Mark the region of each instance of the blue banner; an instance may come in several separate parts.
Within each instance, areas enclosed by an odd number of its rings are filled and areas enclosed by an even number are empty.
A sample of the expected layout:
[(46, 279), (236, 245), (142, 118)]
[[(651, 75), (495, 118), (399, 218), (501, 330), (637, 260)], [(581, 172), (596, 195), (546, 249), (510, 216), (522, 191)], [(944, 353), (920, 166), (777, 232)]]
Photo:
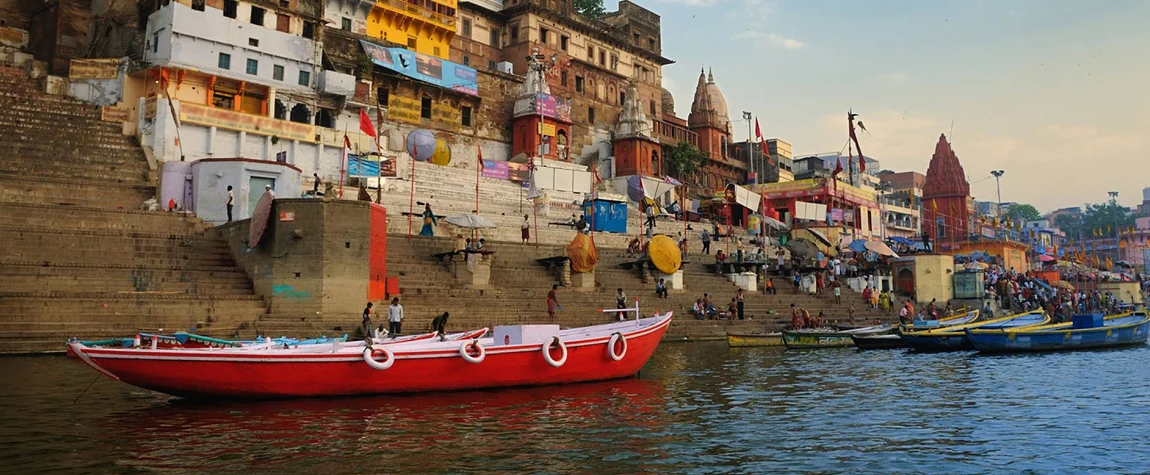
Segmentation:
[(363, 159), (355, 155), (348, 155), (348, 176), (351, 177), (357, 176), (362, 177), (380, 177), (379, 162), (367, 159)]
[(433, 56), (426, 55), (402, 48), (389, 48), (361, 40), (365, 52), (371, 59), (374, 64), (420, 81), (473, 96), (478, 96), (477, 81), (477, 71), (469, 67)]

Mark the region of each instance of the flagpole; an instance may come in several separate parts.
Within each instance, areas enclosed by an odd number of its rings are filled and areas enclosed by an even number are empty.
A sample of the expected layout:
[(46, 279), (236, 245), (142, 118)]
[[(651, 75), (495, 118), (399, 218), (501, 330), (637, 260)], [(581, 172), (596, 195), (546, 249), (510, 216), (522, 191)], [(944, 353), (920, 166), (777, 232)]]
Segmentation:
[(478, 215), (479, 211), (479, 186), (481, 170), (483, 169), (483, 161), (481, 148), (477, 147), (478, 151), (477, 162), (476, 174), (475, 191), (475, 214)]
[(414, 202), (415, 180), (416, 158), (418, 154), (417, 144), (413, 144), (413, 153), (411, 154), (412, 160), (412, 165), (410, 175), (410, 191), (409, 214), (408, 212), (409, 220), (408, 238), (412, 237), (413, 224)]
[(347, 159), (348, 159), (348, 154), (349, 142), (347, 133), (346, 122), (345, 124), (345, 129), (344, 142), (341, 146), (342, 151), (341, 156), (341, 167), (338, 193), (337, 197), (342, 200), (343, 192), (343, 185)]

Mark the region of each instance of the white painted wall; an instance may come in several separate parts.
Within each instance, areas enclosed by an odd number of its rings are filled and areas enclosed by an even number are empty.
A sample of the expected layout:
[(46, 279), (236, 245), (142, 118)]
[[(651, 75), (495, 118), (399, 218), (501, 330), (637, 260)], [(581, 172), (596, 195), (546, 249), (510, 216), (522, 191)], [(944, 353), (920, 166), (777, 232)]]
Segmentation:
[(248, 209), (249, 197), (252, 193), (262, 194), (264, 189), (250, 190), (248, 184), (251, 177), (275, 178), (275, 193), (278, 198), (300, 198), (300, 173), (288, 167), (273, 162), (261, 163), (242, 161), (199, 161), (192, 164), (193, 209), (198, 217), (211, 224), (219, 224), (227, 221), (226, 205), (227, 197), (227, 186), (233, 186), (234, 201), (233, 220), (250, 218), (252, 210)]
[[(236, 19), (224, 17), (222, 10), (213, 8), (197, 11), (176, 2), (172, 2), (149, 16), (146, 39), (149, 43), (145, 59), (152, 64), (184, 67), (238, 80), (249, 81), (295, 92), (313, 92), (320, 72), (322, 44), (294, 34), (276, 31), (275, 14), (270, 11), (265, 15), (264, 26), (250, 24), (251, 5), (240, 3)], [(246, 69), (247, 59), (257, 60), (258, 68), (256, 75), (247, 74)], [(226, 70), (219, 67), (220, 53), (230, 54), (230, 67)], [(283, 66), (285, 70), (282, 81), (273, 79), (273, 65)], [(306, 71), (310, 74), (306, 85), (299, 85), (299, 71)], [(258, 46), (250, 46), (250, 39), (258, 40)]]

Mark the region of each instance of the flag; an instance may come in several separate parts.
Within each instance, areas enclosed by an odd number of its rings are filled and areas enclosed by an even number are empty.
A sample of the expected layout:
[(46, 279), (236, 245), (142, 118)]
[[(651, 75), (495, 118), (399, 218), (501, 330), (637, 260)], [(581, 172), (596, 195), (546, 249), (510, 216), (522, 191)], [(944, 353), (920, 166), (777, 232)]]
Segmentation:
[(528, 166), (529, 172), (529, 185), (527, 199), (532, 200), (540, 196), (536, 185), (535, 174), (535, 170), (536, 168), (533, 161), (531, 161)]
[(865, 156), (863, 153), (859, 144), (855, 130), (854, 121), (855, 114), (848, 112), (849, 133), (850, 139), (855, 144), (855, 148), (859, 153), (859, 173), (865, 173), (866, 167), (865, 160)]
[(835, 177), (844, 170), (841, 162), (841, 158), (840, 156), (837, 160), (835, 169), (832, 173), (832, 177)]
[(366, 113), (365, 109), (360, 109), (360, 128), (363, 133), (374, 138), (377, 136), (376, 132), (372, 123), (370, 119)]
[(954, 202), (950, 203), (950, 211), (951, 215), (956, 215), (956, 211), (954, 203), (952, 203)]
[(759, 140), (763, 156), (766, 158), (768, 164), (774, 164), (770, 156), (767, 145), (764, 138), (761, 133), (758, 121), (756, 116), (755, 123), (755, 137)]
[(936, 199), (932, 199), (932, 201), (931, 206), (933, 211), (937, 212), (937, 201)]
[(663, 182), (670, 185), (674, 186), (678, 186), (682, 185), (682, 183), (675, 179), (669, 176), (664, 176), (663, 178)]
[(478, 149), (477, 156), (478, 156), (477, 160), (477, 164), (478, 170), (482, 171), (483, 167), (484, 169), (482, 153), (482, 149), (477, 146), (477, 151)]

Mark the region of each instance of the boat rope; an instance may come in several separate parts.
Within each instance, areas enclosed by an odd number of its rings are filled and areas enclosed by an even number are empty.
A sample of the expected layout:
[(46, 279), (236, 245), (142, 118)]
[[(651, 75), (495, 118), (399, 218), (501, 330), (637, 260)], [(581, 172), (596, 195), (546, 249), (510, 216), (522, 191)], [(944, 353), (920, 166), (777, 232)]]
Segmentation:
[(73, 404), (76, 404), (82, 397), (94, 384), (100, 377), (102, 375), (98, 372), (96, 378), (92, 380), (92, 381), (80, 394), (74, 401)]

